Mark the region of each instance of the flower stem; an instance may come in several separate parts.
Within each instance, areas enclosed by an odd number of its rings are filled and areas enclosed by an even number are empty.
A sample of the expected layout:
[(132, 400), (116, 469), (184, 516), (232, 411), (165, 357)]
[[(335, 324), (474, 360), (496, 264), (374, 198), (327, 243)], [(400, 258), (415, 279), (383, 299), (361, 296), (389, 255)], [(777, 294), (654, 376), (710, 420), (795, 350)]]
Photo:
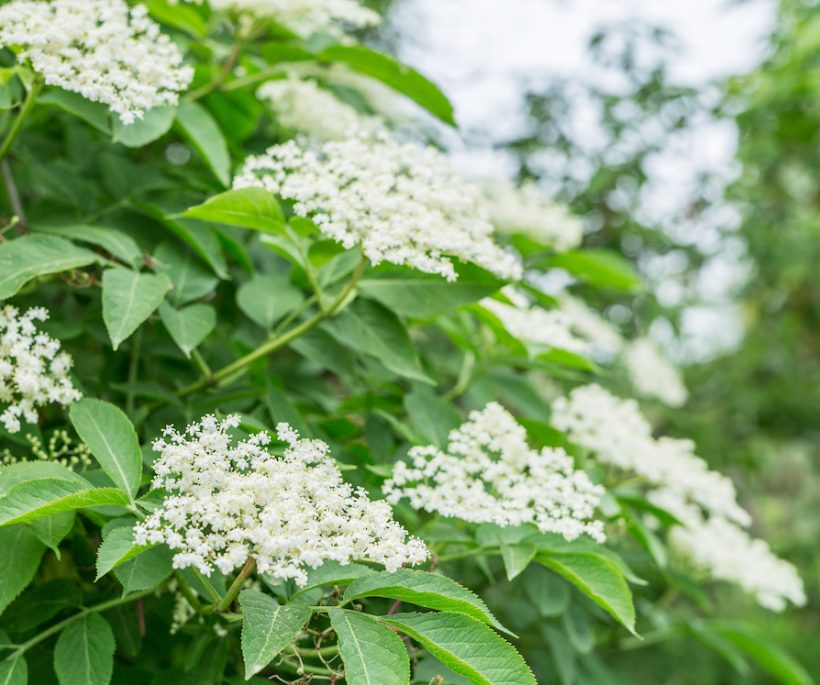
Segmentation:
[(213, 609), (218, 613), (226, 612), (236, 597), (239, 593), (243, 584), (255, 567), (256, 563), (254, 558), (250, 558), (240, 572), (232, 584), (227, 591), (225, 595)]
[(43, 85), (41, 81), (36, 80), (32, 85), (5, 139), (0, 147), (0, 161), (6, 158), (9, 153), (14, 142), (22, 130), (25, 122), (30, 114), (35, 104), (36, 99)]

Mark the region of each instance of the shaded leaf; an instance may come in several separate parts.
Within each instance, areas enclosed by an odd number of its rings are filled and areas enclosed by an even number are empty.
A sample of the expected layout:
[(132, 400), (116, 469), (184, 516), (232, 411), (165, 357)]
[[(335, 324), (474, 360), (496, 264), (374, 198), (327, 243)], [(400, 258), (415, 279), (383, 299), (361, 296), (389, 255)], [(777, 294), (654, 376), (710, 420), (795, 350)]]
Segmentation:
[(340, 652), (345, 668), (345, 682), (351, 685), (407, 685), (410, 677), (409, 659), (406, 647), (397, 634), (371, 617), (358, 612), (342, 609), (334, 608), (329, 611), (330, 623), (337, 635)]

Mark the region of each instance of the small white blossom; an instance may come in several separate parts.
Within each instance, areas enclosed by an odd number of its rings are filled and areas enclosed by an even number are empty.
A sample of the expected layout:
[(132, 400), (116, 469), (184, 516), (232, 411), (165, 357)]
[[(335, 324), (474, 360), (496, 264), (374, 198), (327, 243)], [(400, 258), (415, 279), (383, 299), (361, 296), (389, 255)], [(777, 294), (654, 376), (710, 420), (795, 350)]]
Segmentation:
[(571, 329), (578, 335), (589, 342), (593, 349), (610, 356), (621, 350), (625, 343), (621, 334), (615, 325), (605, 319), (581, 300), (564, 291), (556, 295), (561, 310), (567, 318)]
[(433, 446), (411, 448), (409, 465), (399, 461), (383, 489), (392, 503), (407, 498), (413, 508), (478, 523), (495, 523), (502, 526), (514, 526), (532, 522), (543, 532), (556, 532), (571, 541), (584, 533), (601, 542), (604, 538), (603, 522), (591, 520), (604, 490), (592, 483), (585, 473), (574, 469), (573, 460), (561, 449), (544, 448), (539, 451), (528, 447), (525, 429), (498, 403), (490, 403), (483, 410), (471, 412), (468, 422), (450, 433), (446, 453)]
[(343, 140), (350, 137), (368, 137), (384, 130), (384, 124), (376, 117), (362, 114), (311, 80), (303, 80), (292, 75), (286, 79), (270, 81), (262, 85), (257, 92), (257, 97), (268, 104), (275, 114), (279, 123), (285, 128), (305, 135), (311, 140), (319, 143), (336, 140)]
[(307, 582), (307, 568), (315, 568), (328, 559), (344, 564), (356, 559), (370, 560), (393, 570), (405, 565), (422, 563), (428, 554), (421, 540), (407, 537), (407, 532), (393, 519), (391, 507), (384, 501), (371, 501), (363, 489), (356, 489), (344, 482), (326, 443), (318, 440), (302, 440), (288, 424), (277, 425), (278, 437), (288, 445), (282, 457), (273, 456), (266, 447), (270, 438), (263, 432), (235, 444), (228, 432), (240, 422), (235, 415), (221, 421), (210, 415), (189, 426), (183, 435), (169, 426), (153, 446), (160, 455), (155, 464), (154, 488), (163, 488), (169, 493), (162, 506), (134, 528), (137, 543), (165, 543), (175, 551), (174, 568), (194, 567), (207, 576), (215, 567), (226, 574), (254, 559), (260, 572), (281, 580), (292, 578), (299, 584)]
[(179, 92), (185, 89), (193, 78), (193, 68), (182, 64), (182, 56), (177, 47), (148, 16), (147, 10), (142, 4), (131, 8), (122, 0), (14, 0), (0, 7), (0, 47), (20, 48), (18, 59), (28, 61), (33, 69), (43, 77), (46, 83), (80, 94), (88, 100), (104, 103), (127, 124), (143, 116), (145, 111), (158, 106), (177, 104)]
[(625, 353), (626, 368), (632, 383), (638, 393), (646, 397), (656, 398), (669, 406), (676, 407), (682, 406), (688, 398), (688, 392), (679, 372), (660, 352), (654, 342), (646, 338), (640, 338), (629, 344)]
[[(304, 36), (317, 32), (322, 32), (338, 35), (340, 27), (362, 28), (378, 24), (381, 20), (377, 13), (363, 6), (355, 0), (209, 0), (210, 7), (217, 11), (232, 11), (243, 15), (271, 19)], [(202, 4), (203, 0), (173, 0), (197, 4)]]
[(36, 423), (39, 418), (37, 408), (48, 404), (55, 403), (65, 406), (79, 400), (81, 395), (72, 383), (69, 374), (73, 361), (67, 353), (60, 351), (60, 343), (38, 329), (36, 323), (48, 319), (48, 312), (42, 308), (32, 308), (21, 314), (16, 307), (8, 305), (0, 309), (0, 405), (7, 405), (0, 416), (0, 421), (8, 432), (15, 433), (21, 429), (21, 417), (30, 423)]
[(503, 292), (510, 304), (491, 298), (485, 298), (480, 305), (496, 316), (508, 332), (536, 353), (545, 349), (555, 348), (565, 350), (580, 355), (587, 355), (591, 349), (588, 343), (572, 334), (570, 318), (561, 309), (545, 309), (540, 306), (531, 304), (523, 294), (511, 287), (504, 287)]
[(649, 500), (674, 514), (685, 525), (673, 527), (669, 538), (674, 550), (690, 559), (694, 565), (716, 579), (737, 584), (744, 590), (753, 595), (762, 607), (775, 611), (782, 611), (788, 602), (801, 607), (807, 600), (803, 583), (794, 566), (773, 554), (768, 544), (762, 539), (754, 538), (736, 524), (720, 516), (704, 516), (700, 509), (685, 502), (675, 490), (666, 489), (650, 492)]
[(385, 261), (440, 275), (452, 281), (458, 278), (450, 257), (476, 263), (504, 278), (520, 278), (521, 266), (517, 259), (493, 242), (491, 226), (482, 212), (476, 189), (459, 176), (445, 155), (431, 147), (399, 142), (388, 136), (374, 142), (356, 138), (324, 144), (315, 150), (292, 141), (269, 148), (265, 154), (248, 158), (234, 183), (235, 187), (262, 187), (293, 203), (293, 210), (297, 215), (311, 218), (324, 233), (348, 249), (360, 243), (366, 257), (375, 264)]
[(492, 222), (501, 234), (521, 234), (540, 244), (550, 247), (556, 251), (562, 252), (580, 246), (583, 236), (583, 225), (580, 219), (574, 215), (564, 206), (556, 203), (549, 198), (533, 183), (526, 183), (518, 187), (505, 180), (489, 180), (485, 184), (485, 199)]

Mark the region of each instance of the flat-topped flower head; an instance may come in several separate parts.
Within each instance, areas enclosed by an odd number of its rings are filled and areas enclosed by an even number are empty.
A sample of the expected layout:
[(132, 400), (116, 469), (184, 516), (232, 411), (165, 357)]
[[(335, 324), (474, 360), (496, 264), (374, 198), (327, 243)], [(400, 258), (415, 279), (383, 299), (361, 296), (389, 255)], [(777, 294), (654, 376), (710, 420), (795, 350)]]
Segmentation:
[(533, 241), (559, 252), (570, 250), (580, 245), (583, 237), (583, 225), (580, 219), (574, 215), (564, 206), (556, 203), (547, 196), (534, 183), (526, 183), (518, 187), (504, 180), (492, 180), (485, 183), (485, 200), (492, 222), (499, 233), (524, 235)]
[[(303, 36), (308, 36), (316, 32), (321, 32), (339, 36), (345, 28), (362, 28), (378, 24), (381, 20), (377, 13), (363, 6), (355, 0), (207, 0), (210, 7), (217, 11), (229, 11), (248, 16), (274, 20)], [(175, 0), (202, 5), (204, 0)]]
[(44, 322), (48, 317), (48, 312), (42, 308), (32, 308), (23, 313), (13, 306), (8, 305), (0, 309), (0, 410), (0, 421), (9, 433), (17, 433), (21, 427), (21, 418), (32, 424), (39, 420), (38, 408), (53, 403), (66, 406), (80, 399), (82, 395), (74, 386), (68, 374), (74, 360), (66, 353), (61, 351), (61, 343), (38, 329), (37, 322)]
[(336, 140), (343, 140), (350, 137), (368, 137), (385, 130), (384, 124), (378, 117), (362, 114), (350, 105), (342, 101), (327, 90), (323, 89), (314, 80), (304, 80), (292, 75), (286, 79), (270, 81), (262, 85), (257, 92), (257, 97), (268, 105), (274, 113), (280, 125), (289, 130), (305, 135), (311, 140), (319, 143)]
[(159, 106), (177, 104), (179, 92), (185, 89), (193, 78), (193, 68), (185, 65), (179, 49), (148, 16), (147, 10), (142, 4), (131, 8), (122, 0), (13, 0), (0, 8), (0, 45), (18, 50), (18, 60), (28, 62), (47, 84), (78, 93), (89, 100), (106, 104), (126, 125), (142, 117), (145, 111)]
[(646, 338), (640, 338), (631, 343), (626, 349), (625, 356), (626, 367), (632, 384), (641, 396), (655, 398), (668, 405), (674, 407), (682, 406), (688, 398), (688, 392), (684, 384), (679, 371), (660, 351), (654, 342)]
[(215, 567), (226, 574), (254, 559), (260, 572), (282, 580), (292, 578), (299, 584), (307, 582), (307, 571), (330, 559), (343, 564), (359, 559), (381, 563), (389, 570), (425, 561), (428, 554), (423, 542), (410, 536), (393, 518), (391, 506), (385, 501), (371, 501), (364, 490), (345, 483), (324, 441), (302, 439), (287, 423), (276, 426), (279, 440), (288, 444), (282, 456), (275, 456), (268, 450), (269, 436), (263, 432), (235, 443), (228, 431), (239, 425), (239, 417), (233, 415), (221, 421), (210, 415), (190, 425), (182, 435), (170, 426), (153, 445), (160, 456), (155, 463), (153, 486), (169, 492), (163, 504), (134, 529), (137, 543), (166, 543), (174, 552), (174, 568), (194, 567), (207, 576)]
[(358, 138), (326, 143), (316, 148), (292, 141), (269, 148), (265, 154), (248, 158), (234, 183), (235, 187), (262, 187), (292, 203), (296, 215), (311, 218), (324, 234), (349, 248), (359, 245), (371, 263), (389, 262), (440, 275), (453, 282), (457, 277), (452, 258), (475, 263), (503, 278), (519, 279), (522, 267), (517, 259), (492, 240), (492, 227), (481, 210), (478, 191), (455, 171), (446, 156), (434, 148), (399, 142), (390, 137), (381, 136), (375, 141)]
[(592, 483), (584, 472), (575, 470), (572, 459), (561, 449), (544, 448), (536, 451), (527, 445), (526, 430), (498, 403), (490, 403), (483, 410), (471, 412), (467, 423), (450, 433), (446, 452), (433, 446), (412, 448), (409, 453), (410, 463), (397, 462), (392, 477), (383, 485), (389, 501), (394, 503), (406, 497), (413, 508), (478, 523), (494, 523), (504, 527), (533, 523), (543, 532), (559, 533), (570, 541), (585, 533), (599, 542), (604, 540), (603, 523), (592, 519), (604, 489)]

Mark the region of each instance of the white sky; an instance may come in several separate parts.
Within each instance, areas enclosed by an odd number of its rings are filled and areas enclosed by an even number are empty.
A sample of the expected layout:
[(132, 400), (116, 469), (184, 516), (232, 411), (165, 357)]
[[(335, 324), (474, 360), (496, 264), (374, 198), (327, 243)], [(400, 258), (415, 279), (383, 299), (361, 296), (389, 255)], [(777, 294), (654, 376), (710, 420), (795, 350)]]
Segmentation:
[[(491, 146), (523, 130), (522, 96), (555, 78), (584, 80), (608, 79), (606, 86), (618, 87), (611, 72), (598, 72), (585, 51), (589, 37), (602, 25), (639, 21), (665, 26), (675, 34), (679, 48), (676, 61), (669, 65), (672, 78), (680, 84), (705, 88), (710, 81), (755, 68), (765, 53), (765, 39), (775, 21), (775, 0), (751, 0), (740, 3), (727, 0), (398, 0), (389, 19), (400, 30), (399, 57), (438, 83), (452, 100), (464, 138), (450, 140), (454, 158), (469, 173), (484, 176), (513, 174), (511, 159)], [(708, 122), (670, 142), (667, 151), (647, 163), (650, 179), (641, 213), (660, 224), (675, 238), (691, 241), (707, 251), (719, 240), (716, 228), (736, 220), (731, 207), (718, 207), (697, 224), (681, 225), (665, 221), (688, 203), (697, 173), (705, 168), (731, 177), (736, 138), (732, 124)], [(684, 319), (685, 357), (705, 357), (736, 344), (742, 332), (738, 318), (726, 307), (730, 291), (745, 274), (737, 265), (738, 253), (725, 254), (725, 250), (705, 272), (698, 287), (705, 306), (690, 309)], [(685, 295), (671, 271), (660, 294), (671, 303)], [(661, 279), (664, 266), (661, 262), (651, 268)], [(656, 329), (655, 335), (670, 342), (668, 333)], [(590, 141), (596, 134), (589, 126)]]

